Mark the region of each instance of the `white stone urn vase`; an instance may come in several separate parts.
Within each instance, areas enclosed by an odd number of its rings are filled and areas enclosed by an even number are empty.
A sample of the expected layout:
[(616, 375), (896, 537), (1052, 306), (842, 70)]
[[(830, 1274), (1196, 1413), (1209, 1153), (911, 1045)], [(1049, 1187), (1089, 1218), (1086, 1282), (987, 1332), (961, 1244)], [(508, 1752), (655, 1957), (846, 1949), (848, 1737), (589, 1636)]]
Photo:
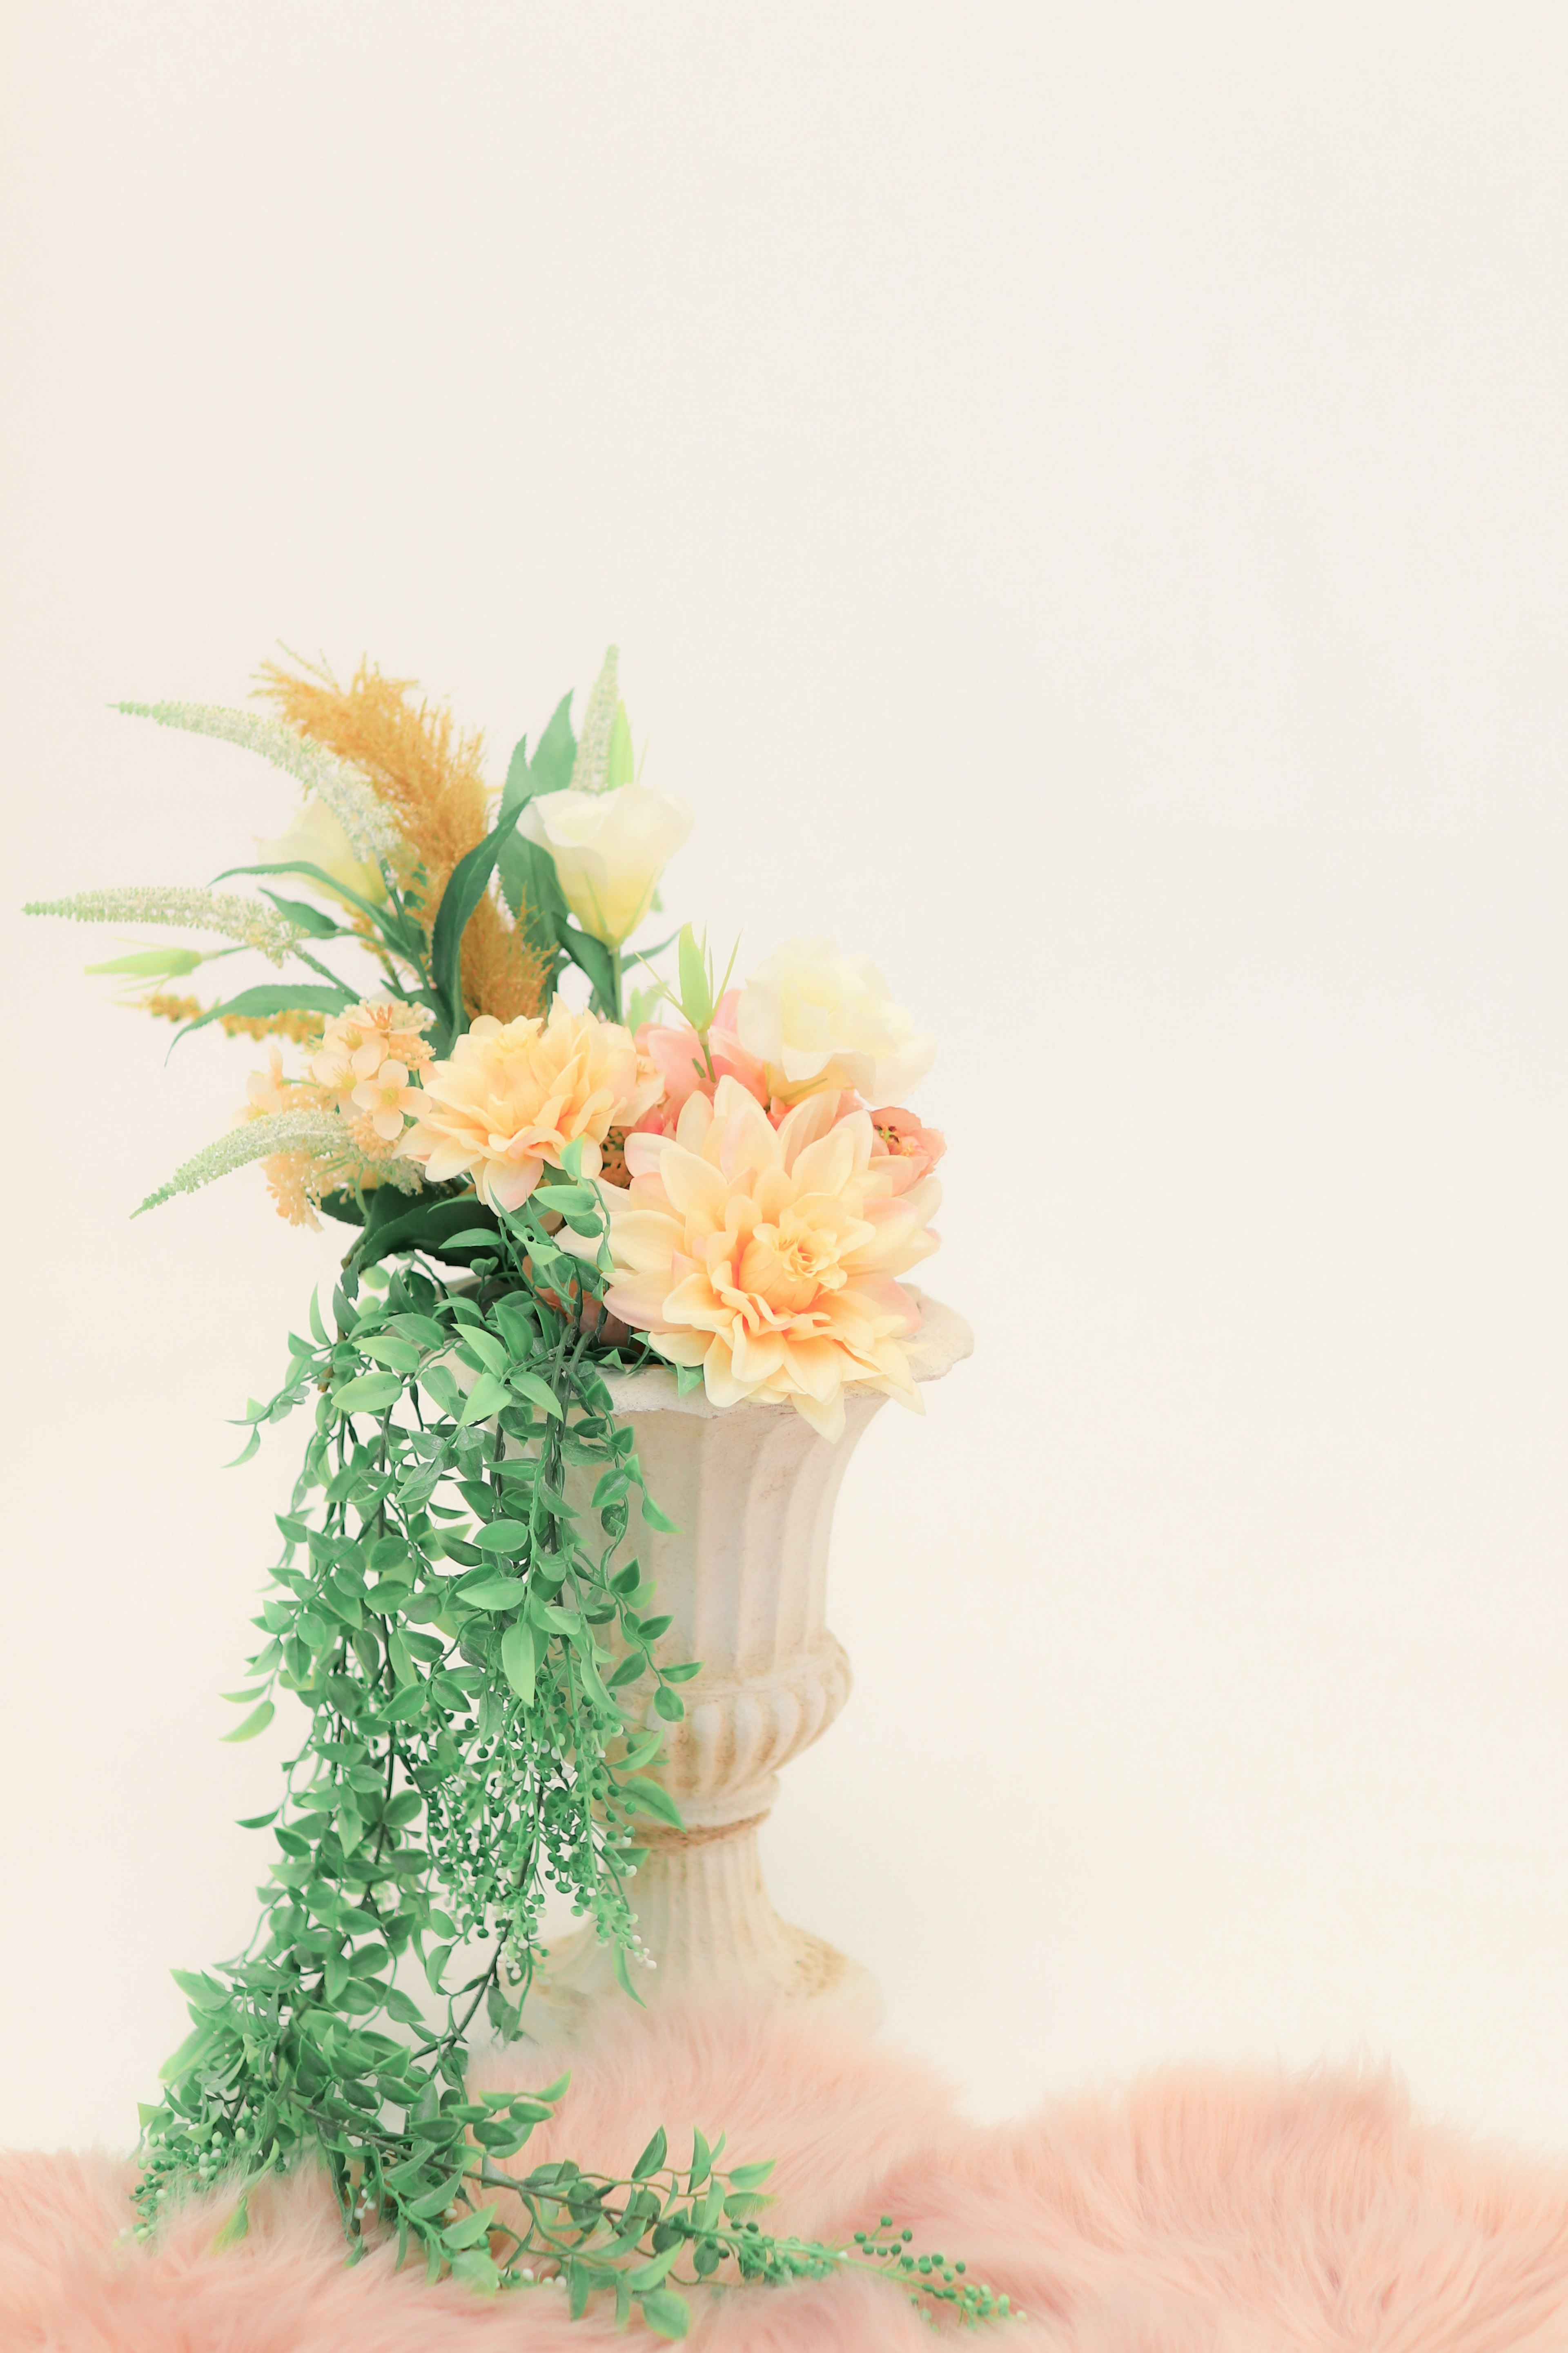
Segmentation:
[[(825, 1621), (827, 1555), (834, 1503), (858, 1439), (888, 1398), (876, 1389), (847, 1389), (847, 1430), (836, 1444), (822, 1438), (789, 1404), (746, 1404), (719, 1410), (699, 1388), (681, 1396), (672, 1369), (651, 1367), (609, 1378), (618, 1414), (631, 1423), (651, 1496), (679, 1532), (655, 1531), (634, 1511), (626, 1544), (657, 1579), (657, 1609), (673, 1618), (659, 1655), (702, 1662), (700, 1673), (683, 1688), (685, 1719), (667, 1725), (647, 1707), (667, 1739), (661, 1778), (680, 1811), (684, 1828), (638, 1827), (649, 1855), (631, 1886), (640, 1936), (658, 1967), (637, 1980), (647, 2003), (700, 1991), (828, 2003), (874, 2025), (881, 1998), (869, 1974), (816, 1936), (780, 1918), (763, 1885), (757, 1836), (777, 1796), (779, 1769), (821, 1736), (843, 1708), (852, 1680), (847, 1657)], [(624, 2003), (609, 1951), (588, 1928), (554, 1942), (528, 1997), (524, 2028), (580, 2029), (601, 2000)], [(921, 1324), (908, 1347), (914, 1378), (929, 1384), (972, 1352), (973, 1334), (955, 1312), (921, 1296)]]

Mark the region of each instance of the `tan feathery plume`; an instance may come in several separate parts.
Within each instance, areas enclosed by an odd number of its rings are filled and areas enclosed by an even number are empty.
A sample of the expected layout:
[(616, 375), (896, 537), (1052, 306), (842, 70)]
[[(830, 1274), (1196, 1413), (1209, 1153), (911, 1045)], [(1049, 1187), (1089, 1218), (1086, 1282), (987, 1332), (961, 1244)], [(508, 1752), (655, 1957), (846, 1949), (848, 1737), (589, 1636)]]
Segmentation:
[(551, 961), (531, 944), (521, 926), (514, 926), (493, 897), (487, 896), (478, 904), (463, 939), (462, 980), (465, 1006), (471, 1018), (487, 1012), (504, 1023), (521, 1016), (534, 1017), (542, 1012)]
[(195, 997), (182, 997), (165, 992), (155, 992), (137, 1001), (140, 1008), (155, 1018), (181, 1024), (199, 1018), (206, 1008)]
[(343, 688), (325, 666), (293, 672), (270, 663), (262, 666), (260, 692), (301, 735), (349, 763), (361, 774), (395, 823), (410, 859), (424, 869), (425, 881), (419, 894), (421, 919), (431, 924), (451, 870), (488, 830), (487, 792), (480, 766), (482, 736), (456, 732), (449, 712), (414, 698), (414, 681), (384, 677), (371, 662), (362, 660), (351, 684)]
[[(294, 727), (360, 769), (394, 814), (405, 840), (426, 878), (417, 898), (420, 918), (430, 928), (453, 867), (489, 829), (487, 793), (480, 767), (482, 736), (456, 732), (449, 712), (419, 700), (413, 681), (384, 677), (369, 660), (362, 660), (349, 687), (342, 687), (325, 666), (291, 672), (273, 664), (263, 665), (261, 691)], [(541, 1011), (549, 964), (511, 924), (492, 894), (480, 901), (464, 935), (462, 956), (463, 999), (470, 1017), (485, 1011), (503, 1021)]]

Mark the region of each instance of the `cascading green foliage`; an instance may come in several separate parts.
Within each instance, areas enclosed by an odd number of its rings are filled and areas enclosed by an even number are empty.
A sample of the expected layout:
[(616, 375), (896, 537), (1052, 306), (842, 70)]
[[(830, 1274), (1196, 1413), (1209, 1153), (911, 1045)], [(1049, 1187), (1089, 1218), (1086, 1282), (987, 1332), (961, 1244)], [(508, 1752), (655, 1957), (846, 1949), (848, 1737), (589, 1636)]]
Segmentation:
[[(243, 2233), (253, 2182), (310, 2154), (326, 2165), (354, 2255), (387, 2237), (480, 2290), (520, 2285), (552, 2271), (578, 2314), (599, 2290), (669, 2337), (688, 2326), (679, 2284), (822, 2276), (851, 2262), (895, 2270), (920, 2295), (977, 2319), (1007, 2306), (941, 2257), (915, 2257), (885, 2221), (849, 2250), (765, 2233), (755, 2220), (767, 2163), (721, 2170), (700, 2132), (688, 2167), (671, 2168), (661, 2127), (627, 2179), (587, 2173), (570, 2162), (508, 2169), (564, 2087), (467, 2096), (468, 2034), (481, 2013), (503, 2038), (515, 2034), (552, 1887), (611, 1944), (627, 1992), (644, 1959), (628, 1896), (640, 1820), (679, 1820), (656, 1778), (662, 1736), (637, 1721), (650, 1685), (657, 1715), (677, 1721), (695, 1662), (660, 1665), (653, 1651), (668, 1626), (639, 1561), (621, 1558), (635, 1493), (645, 1525), (668, 1526), (644, 1487), (630, 1429), (617, 1423), (604, 1375), (628, 1357), (590, 1338), (603, 1268), (558, 1249), (559, 1221), (593, 1239), (605, 1226), (596, 1194), (572, 1170), (500, 1220), (468, 1198), (445, 1245), (469, 1253), (470, 1279), (453, 1288), (432, 1256), (364, 1263), (395, 1229), (370, 1228), (333, 1301), (334, 1337), (312, 1301), (310, 1336), (291, 1336), (289, 1377), (269, 1403), (251, 1407), (248, 1455), (266, 1426), (314, 1400), (315, 1423), (273, 1575), (237, 1739), (267, 1728), (279, 1688), (302, 1701), (309, 1723), (278, 1810), (246, 1826), (270, 1831), (276, 1849), (252, 1945), (220, 1970), (179, 1974), (194, 2031), (168, 2065), (163, 2104), (142, 2110), (146, 2164), (136, 2195), (143, 2233), (184, 2186), (237, 2179), (242, 2191), (228, 2234)], [(417, 1213), (449, 1226), (458, 1202), (432, 1200)]]

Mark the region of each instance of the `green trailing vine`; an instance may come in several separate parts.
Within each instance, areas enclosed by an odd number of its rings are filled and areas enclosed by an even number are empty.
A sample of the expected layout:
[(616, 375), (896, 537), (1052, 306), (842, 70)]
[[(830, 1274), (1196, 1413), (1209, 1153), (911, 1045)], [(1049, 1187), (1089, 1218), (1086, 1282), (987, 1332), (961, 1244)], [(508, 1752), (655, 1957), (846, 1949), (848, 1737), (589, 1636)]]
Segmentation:
[(662, 1735), (641, 1725), (649, 1690), (658, 1717), (678, 1721), (696, 1662), (660, 1664), (654, 1651), (668, 1626), (638, 1558), (622, 1558), (635, 1505), (644, 1525), (668, 1526), (645, 1489), (630, 1429), (616, 1420), (605, 1373), (644, 1357), (591, 1338), (602, 1269), (556, 1248), (560, 1221), (592, 1238), (605, 1222), (596, 1194), (570, 1167), (513, 1214), (493, 1219), (472, 1200), (426, 1199), (417, 1212), (471, 1270), (455, 1285), (428, 1248), (378, 1265), (374, 1223), (351, 1258), (328, 1326), (312, 1299), (310, 1335), (291, 1335), (289, 1377), (268, 1403), (251, 1407), (246, 1460), (267, 1426), (313, 1405), (314, 1425), (266, 1599), (237, 1740), (266, 1729), (281, 1691), (302, 1703), (308, 1725), (277, 1810), (245, 1826), (271, 1832), (275, 1852), (252, 1944), (222, 1969), (178, 1975), (194, 2029), (168, 2066), (162, 2103), (143, 2109), (145, 2166), (135, 2195), (142, 2234), (189, 2185), (239, 2187), (228, 2236), (244, 2233), (254, 2184), (312, 2155), (327, 2168), (353, 2258), (383, 2242), (482, 2291), (558, 2282), (575, 2315), (600, 2293), (668, 2337), (686, 2332), (684, 2285), (821, 2277), (852, 2265), (895, 2273), (921, 2300), (979, 2320), (1008, 2306), (942, 2256), (914, 2256), (888, 2217), (847, 2248), (767, 2234), (757, 2220), (769, 2164), (731, 2166), (697, 2133), (689, 2166), (670, 2168), (662, 2127), (626, 2179), (559, 2161), (521, 2171), (510, 2166), (566, 2087), (468, 2095), (468, 2035), (480, 2021), (510, 2038), (540, 1954), (542, 1903), (553, 1888), (609, 1943), (627, 1992), (645, 1966), (627, 1885), (641, 1856), (639, 1821), (679, 1822), (656, 1773)]

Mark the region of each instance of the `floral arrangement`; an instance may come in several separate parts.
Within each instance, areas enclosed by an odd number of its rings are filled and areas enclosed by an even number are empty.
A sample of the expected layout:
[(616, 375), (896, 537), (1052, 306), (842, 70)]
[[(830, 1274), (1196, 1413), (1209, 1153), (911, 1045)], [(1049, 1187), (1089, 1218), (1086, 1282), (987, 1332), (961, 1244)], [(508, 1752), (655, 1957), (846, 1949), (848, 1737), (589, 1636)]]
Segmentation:
[[(629, 1895), (642, 1820), (680, 1823), (657, 1768), (697, 1662), (663, 1659), (654, 1586), (627, 1546), (640, 1526), (667, 1529), (605, 1376), (660, 1359), (719, 1406), (786, 1402), (829, 1441), (843, 1429), (845, 1388), (868, 1384), (919, 1407), (906, 1351), (919, 1306), (899, 1280), (931, 1252), (942, 1139), (903, 1104), (933, 1053), (871, 965), (816, 938), (790, 941), (735, 987), (692, 930), (634, 950), (692, 811), (637, 772), (612, 648), (574, 734), (567, 695), (533, 748), (519, 744), (494, 807), (477, 739), (367, 664), (345, 688), (324, 670), (264, 670), (265, 714), (172, 703), (122, 709), (258, 752), (305, 788), (289, 833), (212, 886), (100, 891), (29, 912), (205, 933), (223, 945), (151, 944), (103, 964), (155, 1018), (266, 1041), (232, 1129), (186, 1163), (142, 1208), (258, 1162), (284, 1218), (354, 1229), (329, 1310), (313, 1296), (279, 1392), (247, 1412), (247, 1460), (268, 1426), (308, 1408), (313, 1423), (262, 1612), (235, 1740), (264, 1731), (282, 1692), (301, 1704), (306, 1729), (266, 1829), (276, 1849), (251, 1944), (218, 1969), (177, 1973), (193, 2024), (143, 2121), (141, 2231), (193, 2185), (235, 2188), (227, 2236), (243, 2233), (254, 2182), (313, 2153), (330, 2173), (353, 2253), (387, 2239), (484, 2291), (552, 2284), (579, 2313), (601, 2292), (668, 2337), (689, 2326), (681, 2284), (781, 2280), (860, 2263), (896, 2274), (920, 2300), (977, 2319), (1007, 2306), (942, 2255), (914, 2256), (885, 2216), (843, 2248), (768, 2235), (757, 2220), (767, 2164), (719, 2167), (722, 2140), (673, 2168), (662, 2128), (624, 2181), (563, 2164), (507, 2169), (565, 2089), (467, 2097), (467, 2036), (480, 2012), (503, 2038), (518, 2032), (552, 1888), (612, 1947), (623, 1987), (647, 1966)], [(280, 975), (208, 1004), (181, 992), (203, 965), (247, 951)]]

